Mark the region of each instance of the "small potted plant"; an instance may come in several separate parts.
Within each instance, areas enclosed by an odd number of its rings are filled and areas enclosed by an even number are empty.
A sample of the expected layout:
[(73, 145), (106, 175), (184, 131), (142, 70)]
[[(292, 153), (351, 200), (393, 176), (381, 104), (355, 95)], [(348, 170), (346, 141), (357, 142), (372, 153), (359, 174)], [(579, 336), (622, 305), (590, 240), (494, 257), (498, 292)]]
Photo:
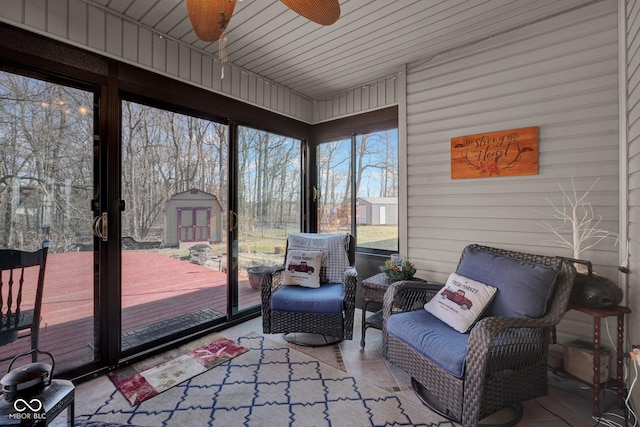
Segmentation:
[(409, 261), (405, 259), (398, 257), (393, 257), (386, 261), (384, 265), (380, 267), (381, 272), (385, 273), (388, 279), (395, 281), (408, 280), (412, 278), (416, 272), (415, 266)]

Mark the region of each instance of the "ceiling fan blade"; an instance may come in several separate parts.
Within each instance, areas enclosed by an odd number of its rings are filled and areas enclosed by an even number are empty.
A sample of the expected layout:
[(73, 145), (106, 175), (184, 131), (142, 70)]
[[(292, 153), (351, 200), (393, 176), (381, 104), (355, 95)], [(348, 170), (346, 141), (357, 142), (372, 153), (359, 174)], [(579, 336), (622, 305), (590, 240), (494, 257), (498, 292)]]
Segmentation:
[(186, 0), (186, 4), (190, 21), (198, 38), (207, 42), (212, 42), (218, 40), (224, 32), (232, 16), (236, 2), (236, 0)]
[(300, 15), (312, 21), (322, 25), (330, 25), (336, 22), (340, 16), (340, 6), (338, 0), (282, 0), (280, 1)]

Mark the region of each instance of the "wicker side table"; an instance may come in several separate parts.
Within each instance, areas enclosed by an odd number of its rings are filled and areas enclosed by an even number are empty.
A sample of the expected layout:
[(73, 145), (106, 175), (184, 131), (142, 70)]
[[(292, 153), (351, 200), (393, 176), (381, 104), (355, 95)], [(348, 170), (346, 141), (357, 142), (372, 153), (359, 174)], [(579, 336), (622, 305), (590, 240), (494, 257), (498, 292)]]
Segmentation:
[[(368, 317), (366, 315), (366, 311), (368, 304), (373, 302), (382, 304), (384, 300), (384, 295), (389, 286), (397, 281), (390, 279), (388, 279), (385, 273), (379, 273), (362, 281), (362, 321), (361, 348), (365, 348), (365, 336), (367, 328), (372, 327), (381, 330), (382, 328), (382, 310), (380, 310)], [(411, 280), (421, 281), (423, 279), (413, 278)]]

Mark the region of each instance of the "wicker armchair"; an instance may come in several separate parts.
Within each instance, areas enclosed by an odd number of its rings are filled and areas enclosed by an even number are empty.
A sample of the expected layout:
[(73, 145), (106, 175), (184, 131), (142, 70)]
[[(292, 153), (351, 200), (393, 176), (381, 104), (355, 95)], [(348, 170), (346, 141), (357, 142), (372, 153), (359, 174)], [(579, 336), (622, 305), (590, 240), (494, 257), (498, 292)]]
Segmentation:
[[(344, 259), (344, 265), (340, 261), (337, 265), (322, 265), (320, 276), (322, 285), (318, 288), (309, 288), (297, 286), (283, 286), (284, 266), (274, 267), (262, 277), (261, 289), (263, 333), (283, 333), (286, 340), (303, 345), (328, 345), (347, 339), (352, 340), (354, 317), (357, 273), (355, 267), (355, 238), (348, 234), (327, 234), (296, 233), (289, 236), (287, 243), (287, 254), (292, 250), (293, 242), (307, 241), (311, 249), (319, 248), (324, 251), (324, 259), (332, 260), (337, 258)], [(295, 333), (323, 335), (325, 340), (323, 344), (312, 344), (301, 342), (290, 335)], [(331, 293), (328, 297), (339, 301), (328, 310), (321, 300), (327, 296), (327, 292)], [(283, 304), (282, 299), (295, 303)], [(340, 242), (338, 248), (335, 243), (337, 238)], [(332, 242), (327, 246), (327, 241)]]
[[(408, 344), (387, 331), (388, 322), (392, 316), (418, 309), (428, 315), (422, 306), (439, 291), (442, 285), (408, 281), (395, 283), (386, 291), (383, 308), (383, 356), (411, 375), (414, 388), (424, 403), (441, 414), (465, 426), (475, 426), (482, 419), (504, 408), (516, 408), (516, 423), (522, 415), (521, 402), (548, 394), (547, 361), (551, 328), (560, 322), (565, 312), (576, 271), (571, 263), (560, 257), (540, 256), (470, 244), (465, 250), (458, 265), (459, 270), (468, 248), (479, 249), (495, 255), (556, 269), (559, 271), (551, 288), (545, 314), (540, 318), (498, 317), (490, 314), (478, 320), (468, 333), (467, 351), (462, 353), (463, 363), (462, 375), (457, 377), (416, 350), (417, 346)], [(453, 333), (463, 335), (450, 328)]]

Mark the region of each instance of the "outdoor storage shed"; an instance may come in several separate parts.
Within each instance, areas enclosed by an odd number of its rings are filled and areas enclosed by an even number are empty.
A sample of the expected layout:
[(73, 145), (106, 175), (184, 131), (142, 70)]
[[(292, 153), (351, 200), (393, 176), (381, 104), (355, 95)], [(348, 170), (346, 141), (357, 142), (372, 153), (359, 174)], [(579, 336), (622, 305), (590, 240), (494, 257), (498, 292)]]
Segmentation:
[(202, 242), (217, 243), (221, 242), (222, 224), (222, 207), (218, 199), (215, 195), (196, 189), (191, 189), (187, 191), (175, 194), (167, 201), (164, 212), (165, 224), (164, 238), (165, 246), (172, 247), (178, 246), (183, 242)]
[(358, 219), (359, 225), (394, 225), (398, 224), (398, 197), (364, 197), (357, 199), (358, 205)]

